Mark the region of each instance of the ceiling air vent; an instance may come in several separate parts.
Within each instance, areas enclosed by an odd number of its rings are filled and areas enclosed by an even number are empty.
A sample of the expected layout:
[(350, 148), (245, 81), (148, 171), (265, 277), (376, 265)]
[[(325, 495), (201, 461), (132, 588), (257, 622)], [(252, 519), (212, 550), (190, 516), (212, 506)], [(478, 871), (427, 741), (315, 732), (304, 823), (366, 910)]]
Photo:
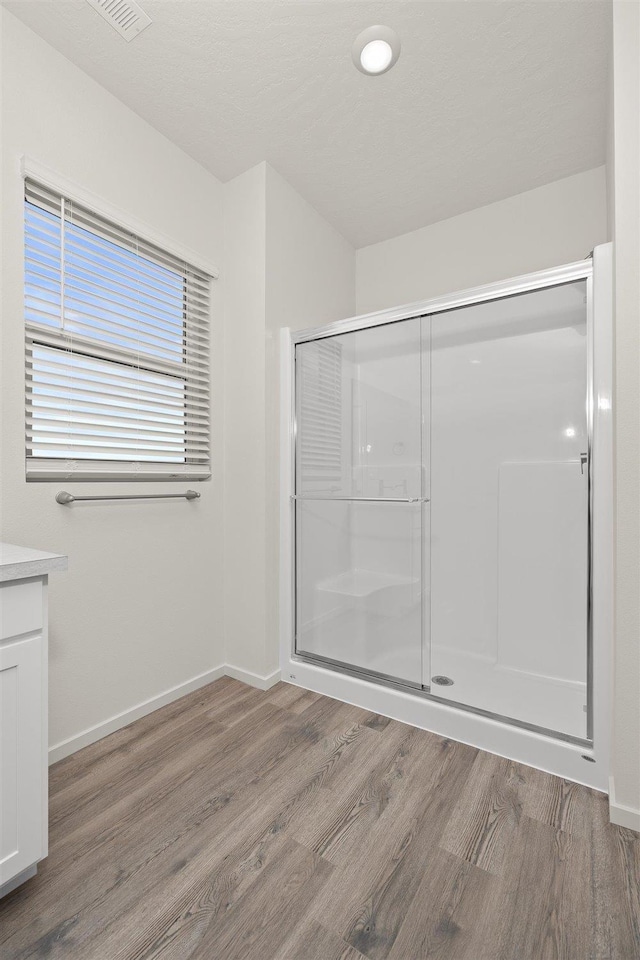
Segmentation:
[(128, 43), (152, 22), (149, 16), (132, 0), (86, 0)]

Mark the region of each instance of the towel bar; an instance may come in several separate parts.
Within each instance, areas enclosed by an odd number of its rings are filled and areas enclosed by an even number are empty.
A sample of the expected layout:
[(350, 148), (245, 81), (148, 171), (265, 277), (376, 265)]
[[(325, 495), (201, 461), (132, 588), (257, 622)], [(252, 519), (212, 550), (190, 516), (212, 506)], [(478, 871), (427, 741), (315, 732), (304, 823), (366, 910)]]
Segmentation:
[(191, 501), (200, 498), (201, 494), (193, 490), (188, 490), (184, 493), (166, 494), (111, 495), (81, 496), (75, 496), (66, 491), (59, 491), (55, 498), (56, 502), (62, 505), (69, 505), (77, 501), (90, 501), (160, 499), (185, 499)]

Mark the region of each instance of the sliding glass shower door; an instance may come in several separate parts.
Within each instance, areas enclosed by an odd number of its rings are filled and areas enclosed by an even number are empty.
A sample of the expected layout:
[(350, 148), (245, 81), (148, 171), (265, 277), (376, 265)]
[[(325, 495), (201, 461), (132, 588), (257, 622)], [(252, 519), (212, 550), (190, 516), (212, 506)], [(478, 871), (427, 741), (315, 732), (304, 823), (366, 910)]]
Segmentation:
[(577, 739), (588, 738), (588, 528), (589, 450), (587, 415), (587, 338), (586, 281), (579, 281), (296, 344), (295, 530), (296, 534), (296, 654), (328, 664), (422, 689), (425, 695)]
[(420, 318), (299, 344), (296, 351), (296, 540), (297, 652), (420, 687), (423, 655), (423, 485), (422, 343)]
[(434, 315), (431, 319), (431, 651), (431, 693), (494, 714), (582, 739), (587, 733), (587, 695), (588, 480), (586, 284), (580, 281)]

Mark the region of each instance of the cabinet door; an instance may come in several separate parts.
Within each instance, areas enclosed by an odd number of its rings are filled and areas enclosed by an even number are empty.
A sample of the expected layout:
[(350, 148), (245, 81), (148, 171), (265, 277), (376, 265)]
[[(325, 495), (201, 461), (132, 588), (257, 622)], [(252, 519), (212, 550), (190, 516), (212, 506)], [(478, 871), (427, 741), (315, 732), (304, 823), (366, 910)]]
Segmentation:
[(0, 887), (40, 859), (43, 854), (43, 840), (42, 799), (43, 795), (42, 692), (42, 636), (0, 643)]

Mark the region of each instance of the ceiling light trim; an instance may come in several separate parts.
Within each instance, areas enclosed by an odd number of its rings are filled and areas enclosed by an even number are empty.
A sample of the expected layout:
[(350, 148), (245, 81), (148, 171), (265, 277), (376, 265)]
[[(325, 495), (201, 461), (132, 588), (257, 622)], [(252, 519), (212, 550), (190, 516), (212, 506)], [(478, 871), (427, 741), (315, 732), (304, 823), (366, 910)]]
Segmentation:
[[(380, 76), (387, 72), (394, 66), (398, 59), (401, 51), (401, 42), (396, 32), (389, 27), (381, 25), (373, 25), (362, 31), (356, 38), (352, 46), (352, 60), (357, 69), (366, 76)], [(389, 46), (391, 55), (388, 61), (379, 69), (368, 69), (363, 62), (363, 52), (368, 45), (378, 41)]]

